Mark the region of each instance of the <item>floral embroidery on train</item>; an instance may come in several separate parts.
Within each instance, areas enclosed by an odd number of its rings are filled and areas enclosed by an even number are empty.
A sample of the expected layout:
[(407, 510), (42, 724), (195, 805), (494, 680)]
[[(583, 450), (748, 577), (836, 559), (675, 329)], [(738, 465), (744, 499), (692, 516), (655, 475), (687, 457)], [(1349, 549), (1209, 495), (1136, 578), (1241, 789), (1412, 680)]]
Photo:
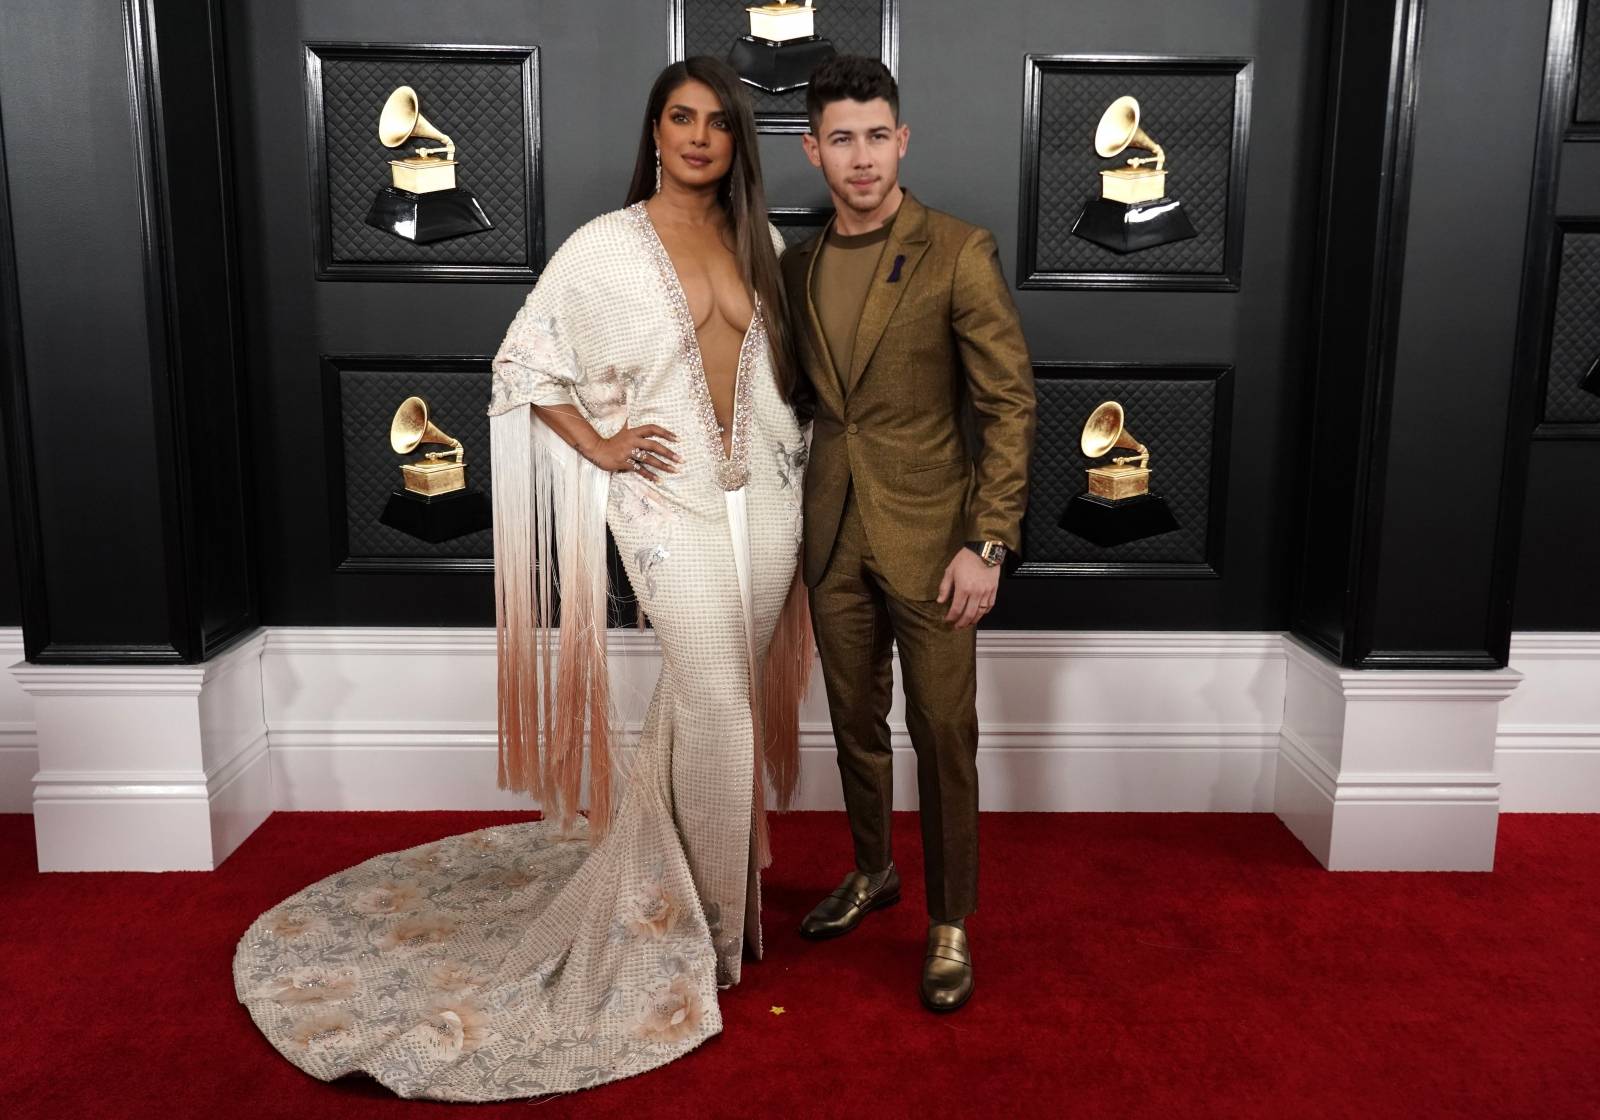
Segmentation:
[(255, 995), (271, 999), (283, 1006), (297, 1006), (338, 1003), (357, 998), (361, 993), (361, 986), (356, 969), (350, 966), (334, 967), (313, 965), (293, 969), (276, 975), (256, 990)]
[(435, 1001), (429, 1006), (426, 1018), (408, 1033), (420, 1043), (425, 1054), (438, 1061), (453, 1061), (465, 1054), (470, 1054), (497, 1038), (491, 1029), (489, 1015), (476, 999), (446, 997)]
[(459, 924), (459, 919), (439, 911), (429, 911), (404, 918), (388, 928), (374, 935), (373, 943), (379, 950), (404, 954), (417, 953), (451, 938), (455, 933)]
[(662, 963), (662, 972), (644, 992), (643, 1004), (634, 1021), (633, 1032), (636, 1037), (651, 1043), (674, 1043), (693, 1036), (700, 1028), (706, 1007), (697, 982), (687, 962), (679, 957), (668, 957)]
[(287, 1040), (291, 1047), (300, 1051), (315, 1054), (321, 1054), (331, 1050), (340, 1050), (352, 1045), (356, 1040), (354, 1032), (358, 1021), (350, 1011), (340, 1008), (331, 1008), (314, 1012), (295, 1021)]
[(628, 931), (637, 937), (659, 940), (667, 936), (677, 925), (681, 912), (681, 906), (660, 882), (649, 882), (642, 885), (627, 899), (625, 924)]

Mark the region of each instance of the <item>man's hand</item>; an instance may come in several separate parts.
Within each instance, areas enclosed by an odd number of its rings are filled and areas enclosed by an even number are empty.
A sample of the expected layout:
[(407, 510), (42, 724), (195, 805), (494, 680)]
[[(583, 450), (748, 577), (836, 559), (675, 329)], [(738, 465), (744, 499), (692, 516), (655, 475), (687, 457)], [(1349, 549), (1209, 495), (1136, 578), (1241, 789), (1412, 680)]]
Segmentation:
[(937, 600), (941, 604), (948, 600), (951, 605), (945, 619), (957, 629), (970, 627), (992, 608), (996, 598), (999, 578), (999, 566), (990, 567), (972, 550), (962, 547), (949, 563), (943, 575)]

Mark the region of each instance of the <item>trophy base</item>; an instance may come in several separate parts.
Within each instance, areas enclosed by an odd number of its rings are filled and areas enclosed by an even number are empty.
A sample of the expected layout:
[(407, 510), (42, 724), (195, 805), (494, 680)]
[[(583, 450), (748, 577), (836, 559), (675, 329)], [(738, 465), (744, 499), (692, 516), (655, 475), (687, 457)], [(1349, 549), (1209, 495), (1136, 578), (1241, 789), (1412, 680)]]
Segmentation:
[(1113, 502), (1121, 501), (1147, 493), (1151, 473), (1150, 469), (1126, 465), (1090, 468), (1086, 471), (1088, 494)]
[(1197, 233), (1178, 200), (1170, 197), (1142, 203), (1123, 203), (1104, 198), (1094, 198), (1086, 202), (1071, 231), (1075, 235), (1100, 245), (1114, 252), (1125, 254), (1196, 237)]
[(466, 489), (465, 464), (446, 460), (425, 460), (419, 462), (402, 464), (401, 469), (403, 488), (410, 492), (429, 497)]
[(473, 193), (464, 187), (417, 193), (389, 186), (379, 189), (365, 220), (367, 224), (414, 243), (425, 244), (485, 231), (493, 227)]
[(1164, 498), (1149, 493), (1114, 502), (1088, 494), (1080, 494), (1070, 502), (1060, 521), (1061, 527), (1101, 547), (1111, 547), (1154, 536), (1177, 529), (1178, 525)]
[(745, 83), (772, 94), (782, 93), (807, 86), (813, 69), (837, 53), (828, 39), (815, 36), (778, 42), (747, 35), (736, 39), (727, 60)]
[(1600, 396), (1600, 359), (1598, 359), (1591, 366), (1580, 384), (1581, 389), (1596, 396)]
[(401, 489), (392, 492), (380, 517), (381, 523), (416, 538), (432, 543), (438, 543), (489, 528), (492, 524), (490, 504), (486, 495), (480, 490), (458, 490), (439, 495), (427, 496)]

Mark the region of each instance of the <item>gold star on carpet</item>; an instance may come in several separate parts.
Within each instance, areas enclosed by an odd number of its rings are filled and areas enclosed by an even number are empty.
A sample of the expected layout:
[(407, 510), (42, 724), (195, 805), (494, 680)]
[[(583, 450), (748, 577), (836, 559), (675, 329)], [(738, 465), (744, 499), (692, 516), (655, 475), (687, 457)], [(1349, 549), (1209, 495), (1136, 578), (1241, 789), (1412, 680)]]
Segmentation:
[(787, 1012), (784, 1007), (775, 1005), (770, 1008), (770, 1013), (775, 1016), (781, 1015)]

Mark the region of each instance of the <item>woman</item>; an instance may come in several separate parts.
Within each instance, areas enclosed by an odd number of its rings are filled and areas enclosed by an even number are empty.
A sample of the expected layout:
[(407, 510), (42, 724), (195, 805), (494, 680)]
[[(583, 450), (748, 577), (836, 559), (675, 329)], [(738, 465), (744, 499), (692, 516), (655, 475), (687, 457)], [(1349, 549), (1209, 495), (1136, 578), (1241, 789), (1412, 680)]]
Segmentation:
[[(804, 446), (786, 399), (794, 377), (775, 255), (782, 243), (767, 222), (752, 114), (732, 70), (710, 58), (670, 65), (653, 86), (627, 208), (591, 220), (554, 254), (496, 355), (491, 403), (500, 689), (500, 784), (539, 796), (545, 821), (493, 828), (375, 859), (310, 887), (260, 918), (243, 937), (234, 967), (238, 994), (271, 1042), (303, 1069), (324, 1080), (363, 1069), (403, 1096), (482, 1101), (572, 1090), (640, 1073), (680, 1056), (720, 1030), (716, 988), (738, 982), (743, 950), (760, 957), (758, 868), (765, 865), (763, 755), (781, 800), (795, 785), (796, 707), (810, 657), (804, 600), (795, 583)], [(663, 666), (625, 786), (613, 813), (605, 641), (605, 528), (615, 537), (631, 585), (659, 637)], [(591, 778), (588, 821), (577, 816), (587, 737)], [(560, 639), (549, 639), (559, 581)]]

